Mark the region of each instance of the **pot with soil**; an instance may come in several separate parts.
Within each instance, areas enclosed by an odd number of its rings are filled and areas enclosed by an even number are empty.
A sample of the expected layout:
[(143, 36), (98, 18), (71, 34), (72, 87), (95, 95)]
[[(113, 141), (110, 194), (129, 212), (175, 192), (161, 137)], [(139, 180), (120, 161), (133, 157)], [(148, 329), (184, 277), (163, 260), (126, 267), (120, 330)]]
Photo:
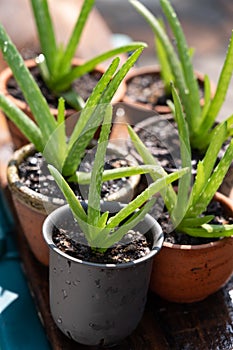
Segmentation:
[[(103, 76), (99, 81), (81, 110), (79, 116), (75, 115), (69, 118), (65, 118), (65, 103), (64, 99), (59, 99), (58, 111), (59, 110), (57, 121), (52, 115), (49, 106), (37, 84), (28, 71), (21, 56), (1, 26), (0, 27), (0, 45), (4, 41), (8, 48), (4, 52), (7, 60), (25, 96), (27, 96), (27, 100), (34, 117), (35, 122), (25, 113), (22, 111), (4, 95), (0, 93), (0, 106), (4, 112), (22, 132), (33, 145), (27, 145), (23, 148), (18, 150), (9, 165), (8, 173), (9, 185), (15, 198), (18, 207), (25, 203), (24, 199), (26, 199), (25, 214), (20, 214), (23, 228), (28, 231), (30, 243), (36, 241), (37, 237), (42, 240), (41, 231), (41, 224), (44, 219), (46, 214), (43, 206), (48, 204), (49, 212), (57, 205), (56, 200), (53, 200), (53, 195), (49, 198), (44, 198), (37, 186), (37, 193), (27, 188), (25, 183), (20, 182), (17, 166), (24, 159), (35, 151), (42, 154), (46, 160), (46, 163), (54, 166), (61, 171), (64, 176), (71, 182), (81, 183), (79, 176), (83, 176), (77, 171), (86, 151), (94, 140), (95, 133), (101, 129), (111, 128), (112, 122), (112, 105), (110, 104), (121, 83), (128, 71), (136, 61), (145, 45), (136, 45), (137, 49), (126, 61), (122, 67), (118, 67), (120, 60), (116, 58), (113, 63), (109, 66)], [(26, 229), (27, 218), (33, 220), (39, 211), (39, 223), (36, 227), (38, 234), (32, 235), (30, 228)], [(43, 254), (42, 248), (38, 257), (40, 261), (46, 264), (48, 263), (48, 250)], [(109, 171), (107, 180), (123, 177), (122, 174), (117, 178), (113, 168), (113, 172)], [(129, 177), (132, 173), (129, 174), (130, 167), (125, 167), (128, 169), (122, 169), (128, 173), (124, 177)], [(141, 169), (133, 170), (133, 176), (141, 173)], [(87, 184), (90, 174), (83, 174)], [(29, 207), (34, 207), (34, 212), (30, 215)], [(108, 117), (108, 122), (103, 125), (106, 114)], [(31, 221), (34, 230), (35, 222)], [(47, 189), (50, 193), (50, 184)], [(34, 248), (37, 249), (37, 242)], [(28, 199), (28, 194), (32, 196)], [(44, 173), (39, 174), (43, 177)]]
[[(190, 53), (190, 49), (178, 15), (169, 0), (160, 0), (159, 2), (167, 23), (162, 23), (160, 18), (155, 15), (138, 0), (129, 0), (138, 13), (146, 20), (153, 32), (154, 36), (159, 63), (161, 70), (161, 76), (167, 91), (171, 92), (172, 99), (174, 103), (172, 87), (178, 91), (183, 111), (185, 112), (186, 128), (188, 128), (188, 136), (192, 153), (197, 152), (203, 159), (213, 139), (215, 138), (219, 128), (222, 128), (222, 132), (225, 132), (224, 141), (225, 142), (232, 138), (232, 115), (221, 122), (217, 122), (222, 105), (223, 106), (231, 81), (233, 70), (233, 62), (231, 58), (233, 54), (233, 34), (230, 38), (229, 43), (216, 86), (216, 90), (212, 92), (211, 82), (210, 78), (206, 75), (202, 87), (204, 99), (200, 99), (200, 87)], [(178, 120), (175, 118), (179, 132), (181, 132)], [(229, 186), (225, 186), (225, 190), (229, 192)], [(149, 93), (149, 88), (145, 91)], [(232, 176), (226, 177), (231, 178)]]
[[(223, 157), (217, 162), (218, 156), (225, 138), (225, 125), (220, 126), (202, 159), (198, 161), (195, 174), (192, 174), (192, 157), (190, 144), (183, 111), (176, 91), (172, 90), (175, 103), (175, 116), (180, 126), (179, 138), (180, 158), (181, 167), (187, 166), (190, 172), (180, 179), (176, 187), (168, 187), (166, 192), (161, 192), (162, 206), (151, 212), (151, 216), (156, 216), (157, 220), (164, 218), (163, 208), (166, 208), (165, 220), (159, 222), (166, 233), (172, 233), (179, 237), (185, 237), (186, 241), (177, 241), (170, 243), (165, 243), (161, 251), (161, 260), (155, 261), (155, 270), (163, 266), (163, 272), (158, 279), (155, 272), (155, 282), (152, 272), (151, 288), (166, 299), (178, 302), (191, 302), (201, 300), (213, 293), (226, 283), (233, 273), (232, 247), (233, 239), (232, 202), (226, 197), (217, 192), (232, 162), (233, 156), (233, 141), (229, 144)], [(129, 132), (134, 146), (146, 164), (157, 164), (157, 159), (151, 155), (150, 148), (146, 147), (144, 143), (133, 129), (129, 127)], [(221, 213), (218, 206), (217, 211), (210, 211), (210, 204), (213, 198), (217, 198), (227, 211), (226, 219), (216, 220)], [(158, 177), (152, 174), (151, 177), (154, 182)], [(166, 173), (165, 169), (161, 168), (161, 174)], [(195, 246), (193, 242), (201, 242)], [(209, 244), (200, 244), (204, 242)]]
[[(74, 224), (70, 210), (67, 205), (56, 210), (47, 217), (43, 226), (43, 234), (50, 251), (49, 277), (50, 291), (50, 306), (53, 319), (62, 332), (70, 338), (80, 343), (95, 346), (110, 346), (118, 343), (131, 334), (140, 321), (143, 314), (146, 301), (153, 257), (160, 249), (163, 239), (161, 228), (151, 216), (147, 215), (143, 221), (131, 231), (117, 244), (103, 253), (96, 253), (85, 245), (75, 243), (75, 239), (79, 240), (80, 228)], [(122, 204), (109, 202), (102, 203), (101, 210), (115, 213), (122, 208)], [(73, 235), (73, 239), (66, 238)], [(140, 232), (144, 232), (143, 236)]]
[[(34, 120), (33, 114), (29, 106), (25, 100), (24, 96), (14, 77), (11, 69), (8, 67), (2, 71), (0, 75), (0, 92), (6, 96), (12, 103), (18, 107), (33, 120)], [(46, 99), (52, 115), (57, 118), (58, 112), (58, 101), (59, 97), (48, 88), (43, 79), (35, 59), (30, 59), (25, 61), (25, 65), (29, 70), (35, 80), (43, 95)], [(93, 70), (77, 79), (73, 83), (73, 88), (81, 97), (85, 101), (87, 100), (99, 80), (102, 76), (105, 70), (103, 67), (99, 66)], [(7, 124), (16, 150), (24, 145), (28, 144), (28, 140), (25, 136), (10, 119), (6, 116)], [(123, 81), (113, 98), (113, 102), (117, 102), (121, 100), (125, 92), (126, 87)], [(68, 104), (67, 104), (65, 113), (67, 118), (68, 117), (78, 112)], [(75, 57), (73, 60), (73, 67), (78, 66), (84, 63), (84, 61)]]
[[(172, 182), (186, 173), (187, 169), (161, 178), (137, 197), (125, 205), (118, 202), (103, 202), (100, 195), (104, 172), (103, 168), (105, 152), (107, 148), (106, 143), (98, 143), (92, 170), (87, 202), (80, 202), (63, 176), (54, 166), (48, 166), (50, 172), (66, 199), (68, 204), (52, 212), (46, 219), (43, 226), (43, 234), (50, 251), (50, 275), (49, 279), (50, 287), (50, 303), (52, 315), (57, 325), (67, 336), (76, 341), (87, 345), (98, 346), (111, 346), (116, 344), (132, 333), (140, 321), (144, 310), (151, 270), (152, 258), (162, 245), (163, 235), (160, 227), (157, 223), (148, 213), (155, 202), (154, 195)], [(106, 130), (102, 126), (100, 139), (106, 139), (110, 129)], [(72, 222), (76, 224), (76, 229), (69, 228)]]
[[(43, 222), (49, 213), (60, 206), (65, 204), (64, 197), (61, 196), (55, 183), (48, 171), (46, 162), (41, 153), (37, 152), (32, 144), (28, 144), (15, 151), (9, 163), (7, 170), (8, 185), (11, 191), (13, 200), (19, 221), (32, 251), (38, 260), (44, 265), (48, 265), (48, 250), (42, 238), (41, 231)], [(131, 200), (133, 196), (140, 179), (140, 175), (135, 175), (115, 180), (110, 180), (103, 183), (102, 192), (101, 194), (103, 199), (109, 201), (117, 201), (125, 203)], [(116, 148), (112, 145), (108, 150), (105, 167), (107, 169), (136, 165), (137, 161), (130, 155), (123, 154)], [(73, 183), (76, 193), (80, 199), (85, 199), (86, 191), (85, 186), (83, 186)], [(81, 165), (87, 172), (91, 172), (91, 165), (87, 156)]]
[[(162, 249), (158, 255), (154, 257), (153, 266), (150, 284), (150, 289), (163, 298), (172, 302), (185, 303), (189, 303), (199, 301), (204, 299), (216, 292), (226, 284), (232, 275), (233, 271), (233, 237), (228, 237), (216, 239), (199, 238), (181, 234), (174, 232), (169, 232), (169, 234), (165, 233), (165, 237)], [(217, 192), (214, 198), (214, 202), (210, 205), (208, 213), (215, 214), (215, 220), (219, 220), (219, 222), (232, 224), (233, 220), (233, 205), (231, 200), (222, 194)], [(164, 231), (167, 228), (163, 224), (163, 218), (158, 219)]]

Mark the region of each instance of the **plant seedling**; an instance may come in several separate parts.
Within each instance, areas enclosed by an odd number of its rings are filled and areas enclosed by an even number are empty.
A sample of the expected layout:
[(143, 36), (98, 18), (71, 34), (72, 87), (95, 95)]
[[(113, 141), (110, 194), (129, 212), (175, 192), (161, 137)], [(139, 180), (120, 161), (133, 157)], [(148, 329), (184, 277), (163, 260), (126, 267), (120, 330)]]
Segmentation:
[(155, 202), (153, 195), (189, 171), (188, 168), (179, 170), (171, 174), (163, 176), (161, 167), (157, 165), (150, 168), (152, 172), (161, 175), (157, 180), (117, 213), (113, 216), (109, 216), (108, 212), (101, 213), (101, 198), (100, 194), (103, 177), (103, 169), (106, 151), (108, 143), (108, 138), (111, 126), (112, 113), (112, 109), (111, 105), (106, 105), (101, 111), (104, 115), (99, 139), (93, 167), (91, 173), (91, 177), (89, 189), (87, 211), (85, 211), (78, 199), (64, 178), (57, 169), (49, 164), (49, 170), (63, 193), (78, 224), (85, 236), (89, 245), (93, 250), (97, 250), (103, 253), (108, 248), (118, 241), (131, 229), (142, 220)]
[(204, 85), (204, 105), (200, 105), (200, 97), (198, 84), (193, 65), (191, 51), (187, 44), (185, 36), (181, 25), (176, 13), (169, 0), (160, 0), (160, 5), (171, 30), (175, 40), (172, 40), (167, 33), (163, 22), (155, 16), (141, 3), (137, 0), (129, 0), (134, 7), (146, 20), (155, 35), (158, 57), (162, 71), (162, 77), (164, 77), (165, 85), (168, 86), (172, 80), (179, 94), (184, 109), (188, 127), (191, 148), (199, 150), (199, 152), (204, 154), (211, 142), (215, 134), (216, 128), (222, 128), (221, 124), (226, 124), (227, 130), (225, 140), (233, 134), (233, 116), (228, 117), (225, 121), (216, 126), (217, 117), (225, 99), (231, 79), (233, 70), (233, 33), (231, 36), (224, 63), (219, 77), (215, 94), (211, 100), (210, 78), (205, 74)]

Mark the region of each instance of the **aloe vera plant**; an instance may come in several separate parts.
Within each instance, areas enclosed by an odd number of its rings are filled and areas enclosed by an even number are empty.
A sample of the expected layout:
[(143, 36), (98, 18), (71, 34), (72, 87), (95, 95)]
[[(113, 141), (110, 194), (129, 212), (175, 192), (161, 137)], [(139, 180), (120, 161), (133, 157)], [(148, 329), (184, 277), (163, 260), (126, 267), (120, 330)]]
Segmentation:
[[(125, 63), (118, 69), (119, 61), (118, 57), (113, 60), (90, 96), (80, 114), (69, 138), (66, 136), (66, 125), (64, 121), (64, 101), (61, 97), (59, 104), (59, 111), (57, 121), (51, 113), (49, 107), (38, 86), (24, 63), (23, 59), (2, 26), (0, 24), (0, 45), (5, 59), (12, 70), (17, 81), (27, 101), (36, 121), (32, 120), (16, 106), (2, 94), (0, 94), (0, 107), (8, 117), (21, 131), (35, 147), (37, 151), (44, 153), (45, 160), (59, 169), (66, 178), (73, 177), (80, 182), (88, 183), (90, 176), (84, 173), (75, 173), (79, 165), (87, 147), (94, 136), (95, 132), (102, 122), (103, 114), (100, 112), (103, 105), (110, 103), (120, 83), (139, 56), (144, 48), (145, 44), (139, 44), (135, 46), (135, 50)], [(137, 173), (148, 172), (148, 169), (144, 169), (135, 167), (131, 168), (121, 168), (122, 173), (126, 171), (125, 176), (129, 176)], [(106, 179), (114, 175), (114, 170), (107, 172)]]
[[(196, 149), (203, 153), (206, 151), (215, 133), (215, 124), (220, 110), (224, 102), (232, 76), (233, 68), (233, 33), (230, 39), (228, 49), (226, 55), (218, 81), (215, 95), (211, 100), (210, 82), (209, 77), (205, 74), (204, 85), (204, 105), (200, 105), (200, 97), (197, 79), (192, 62), (191, 51), (187, 44), (184, 32), (176, 13), (169, 0), (160, 0), (161, 7), (167, 21), (174, 36), (175, 40), (172, 40), (167, 33), (162, 21), (158, 18), (141, 3), (137, 0), (129, 0), (134, 7), (145, 19), (153, 31), (157, 45), (158, 58), (162, 69), (165, 84), (167, 87), (172, 79), (176, 88), (179, 93), (184, 110), (189, 132), (190, 143), (192, 149)], [(229, 116), (222, 124), (226, 122), (227, 128), (226, 139), (232, 135), (232, 129), (233, 117)]]
[(108, 143), (108, 138), (111, 126), (112, 113), (112, 109), (111, 105), (106, 105), (102, 110), (104, 116), (94, 162), (91, 174), (90, 184), (89, 188), (87, 212), (86, 212), (68, 184), (64, 178), (56, 168), (49, 164), (49, 170), (63, 193), (71, 209), (73, 214), (86, 238), (88, 243), (92, 249), (103, 252), (109, 247), (119, 240), (131, 229), (142, 220), (155, 202), (153, 195), (189, 171), (188, 168), (179, 170), (171, 174), (163, 176), (161, 167), (157, 165), (151, 167), (151, 172), (160, 176), (155, 182), (117, 213), (113, 216), (109, 216), (108, 212), (101, 213), (101, 198), (100, 194), (103, 177), (103, 169), (106, 151)]
[[(206, 152), (202, 160), (198, 161), (197, 172), (193, 184), (191, 182), (190, 172), (180, 179), (177, 193), (172, 186), (168, 186), (167, 191), (163, 195), (164, 202), (168, 211), (174, 227), (178, 232), (182, 232), (194, 236), (201, 237), (216, 238), (226, 236), (231, 236), (233, 233), (233, 225), (223, 225), (211, 224), (211, 220), (215, 217), (211, 215), (204, 215), (206, 209), (220, 185), (233, 159), (233, 140), (231, 140), (225, 153), (217, 165), (216, 164), (217, 157), (228, 132), (227, 121), (214, 130), (214, 135)], [(179, 96), (173, 85), (172, 92), (175, 109), (175, 115), (177, 122), (179, 131), (182, 166), (191, 168), (191, 150), (189, 136), (189, 131)], [(157, 165), (157, 160), (150, 153), (133, 129), (129, 126), (129, 131), (133, 144), (142, 158), (145, 164)], [(150, 174), (154, 181), (158, 179), (158, 174)], [(163, 171), (164, 175), (167, 172)]]
[(95, 3), (95, 0), (85, 0), (78, 16), (72, 32), (66, 46), (57, 43), (55, 35), (54, 28), (47, 0), (31, 0), (31, 4), (38, 34), (41, 49), (41, 53), (36, 60), (40, 68), (43, 79), (49, 89), (59, 96), (63, 96), (68, 103), (77, 110), (80, 110), (85, 105), (83, 100), (72, 87), (72, 82), (76, 79), (91, 71), (99, 64), (119, 54), (133, 51), (138, 43), (131, 43), (105, 52), (93, 58), (78, 66), (73, 67), (72, 62), (89, 15)]

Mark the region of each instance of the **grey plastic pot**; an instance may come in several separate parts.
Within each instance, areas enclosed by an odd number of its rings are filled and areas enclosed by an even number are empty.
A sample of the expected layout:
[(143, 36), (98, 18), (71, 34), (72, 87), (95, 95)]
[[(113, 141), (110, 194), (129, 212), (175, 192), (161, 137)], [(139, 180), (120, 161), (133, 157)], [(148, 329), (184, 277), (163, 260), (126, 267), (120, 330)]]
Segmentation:
[[(53, 319), (60, 330), (70, 338), (82, 344), (94, 346), (100, 345), (109, 346), (118, 343), (132, 333), (139, 323), (144, 311), (154, 255), (160, 250), (163, 242), (163, 236), (161, 228), (155, 219), (148, 215), (136, 228), (145, 231), (147, 236), (152, 240), (153, 248), (149, 254), (133, 262), (118, 264), (101, 264), (78, 260), (60, 251), (55, 245), (52, 239), (52, 229), (66, 218), (73, 220), (69, 207), (65, 205), (51, 213), (46, 219), (43, 226), (43, 234), (50, 251), (49, 276), (50, 294), (50, 306)], [(118, 212), (122, 204), (110, 202), (103, 202), (102, 211)]]

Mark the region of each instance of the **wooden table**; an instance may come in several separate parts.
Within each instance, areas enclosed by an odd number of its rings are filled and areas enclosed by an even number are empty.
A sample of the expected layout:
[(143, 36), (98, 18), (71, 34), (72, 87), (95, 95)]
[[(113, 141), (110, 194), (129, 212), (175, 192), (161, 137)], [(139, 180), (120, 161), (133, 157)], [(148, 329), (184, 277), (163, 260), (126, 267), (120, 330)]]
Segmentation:
[[(233, 299), (233, 277), (230, 282), (220, 291), (201, 302), (190, 304), (177, 304), (168, 302), (149, 292), (145, 313), (139, 325), (132, 335), (121, 344), (114, 349), (119, 350), (163, 350), (167, 349), (188, 350), (228, 350), (233, 349), (233, 307), (231, 295)], [(53, 321), (49, 310), (48, 287), (48, 269), (38, 263), (32, 255), (24, 238), (18, 223), (15, 234), (25, 273), (34, 296), (36, 305), (52, 348), (56, 350), (71, 350), (97, 349), (80, 345), (70, 340), (59, 331)], [(9, 135), (7, 132), (5, 122), (0, 115), (0, 158), (2, 161), (0, 171), (1, 185), (4, 189), (5, 193), (9, 195), (6, 185), (5, 170), (6, 165), (3, 160), (7, 160), (6, 154), (11, 148)]]

